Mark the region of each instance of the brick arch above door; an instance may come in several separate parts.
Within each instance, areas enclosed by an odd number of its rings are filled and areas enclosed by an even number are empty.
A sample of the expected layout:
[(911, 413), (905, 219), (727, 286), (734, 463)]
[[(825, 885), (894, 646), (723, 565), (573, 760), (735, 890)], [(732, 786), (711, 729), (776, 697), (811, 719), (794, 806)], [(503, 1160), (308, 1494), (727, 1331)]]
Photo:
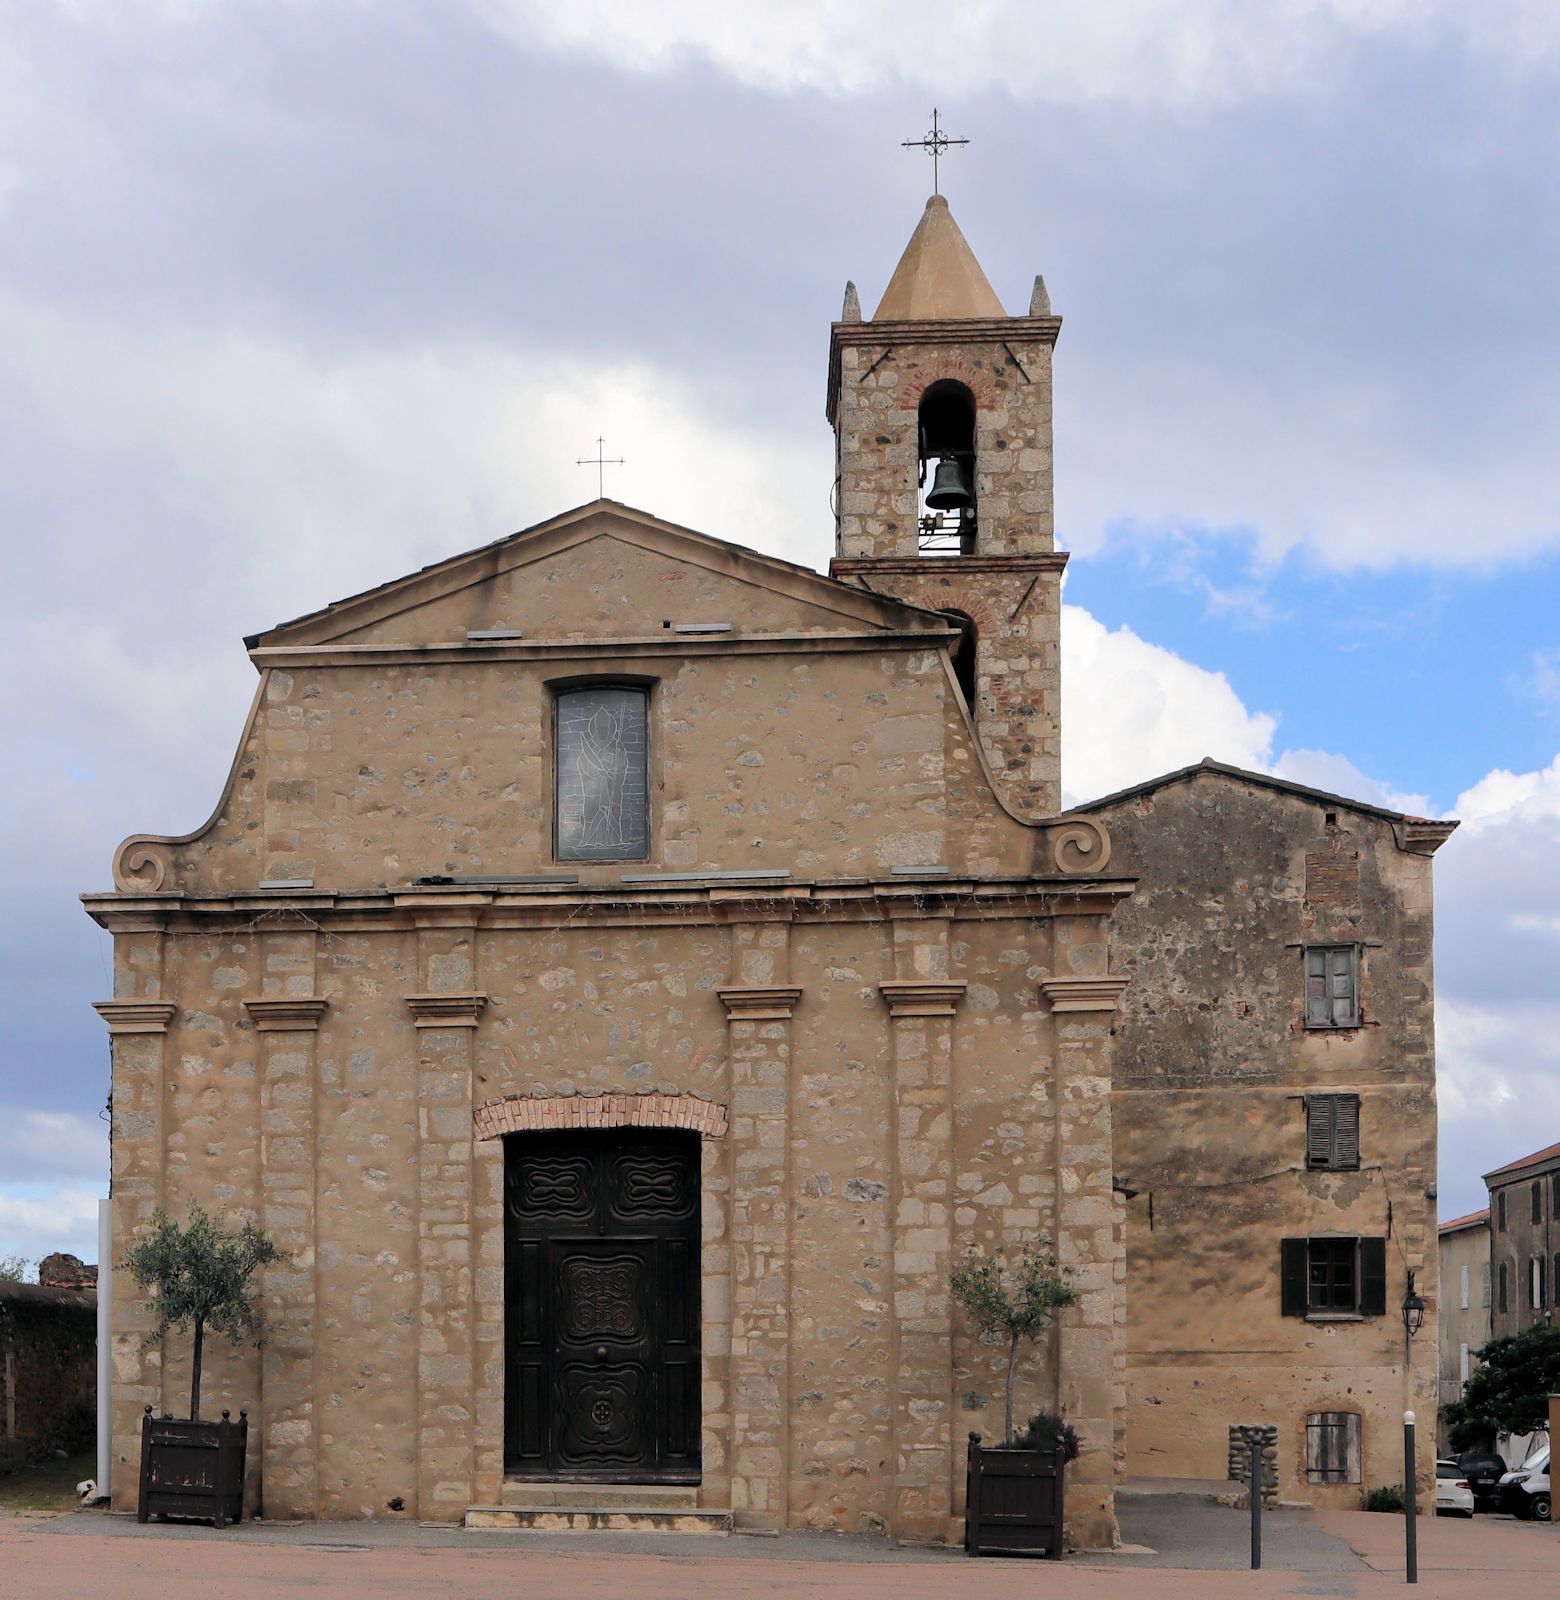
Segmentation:
[(488, 1140), (519, 1132), (603, 1129), (626, 1127), (681, 1129), (695, 1132), (705, 1138), (723, 1138), (728, 1130), (727, 1107), (689, 1094), (608, 1094), (589, 1096), (509, 1096), (480, 1105), (473, 1114), (477, 1140)]

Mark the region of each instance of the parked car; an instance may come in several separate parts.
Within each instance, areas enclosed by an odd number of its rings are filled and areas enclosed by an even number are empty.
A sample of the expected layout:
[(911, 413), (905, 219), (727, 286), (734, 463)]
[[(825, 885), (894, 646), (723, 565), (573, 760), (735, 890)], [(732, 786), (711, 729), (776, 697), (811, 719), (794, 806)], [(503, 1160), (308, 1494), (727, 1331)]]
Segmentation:
[(1475, 1510), (1483, 1512), (1500, 1510), (1500, 1480), (1510, 1469), (1506, 1460), (1493, 1450), (1470, 1450), (1459, 1453), (1454, 1459), (1461, 1474), (1467, 1481), (1474, 1496)]
[(1551, 1517), (1550, 1460), (1550, 1445), (1547, 1441), (1535, 1447), (1519, 1467), (1503, 1476), (1500, 1486), (1502, 1509), (1512, 1512), (1516, 1517), (1548, 1521)]
[(1471, 1518), (1474, 1514), (1475, 1504), (1471, 1486), (1455, 1460), (1438, 1460), (1437, 1465), (1435, 1507), (1436, 1515), (1458, 1515)]

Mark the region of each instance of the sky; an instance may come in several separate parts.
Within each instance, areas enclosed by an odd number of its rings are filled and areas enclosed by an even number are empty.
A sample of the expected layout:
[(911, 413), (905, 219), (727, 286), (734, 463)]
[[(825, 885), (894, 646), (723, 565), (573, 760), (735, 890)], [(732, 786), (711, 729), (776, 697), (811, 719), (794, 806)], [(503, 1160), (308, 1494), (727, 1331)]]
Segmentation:
[(745, 3), (740, 0), (0, 0), (0, 671), (0, 806), (9, 847), (0, 953), (0, 1254), (95, 1253), (94, 1205), (106, 1184), (107, 1035), (89, 1003), (109, 993), (110, 946), (75, 897), (109, 887), (113, 846), (132, 831), (186, 832), (214, 805), (254, 686), (241, 636), (592, 498), (594, 439), (605, 435), (613, 498), (820, 569), (831, 554), (831, 442), (823, 411), (827, 334), (849, 277), (873, 307), (930, 189), (920, 138), (935, 106), (964, 147), (945, 158), (942, 187), (1000, 297), (1020, 312), (1040, 271), (1065, 322), (1056, 357), (1057, 523), (1070, 563), (1063, 632), (1065, 791), (1079, 801), (1208, 755), (1463, 825), (1436, 860), (1441, 1215), (1481, 1205), (1480, 1173), (1560, 1138), (1560, 511), (1557, 507), (1560, 7), (1539, 0), (1188, 0)]

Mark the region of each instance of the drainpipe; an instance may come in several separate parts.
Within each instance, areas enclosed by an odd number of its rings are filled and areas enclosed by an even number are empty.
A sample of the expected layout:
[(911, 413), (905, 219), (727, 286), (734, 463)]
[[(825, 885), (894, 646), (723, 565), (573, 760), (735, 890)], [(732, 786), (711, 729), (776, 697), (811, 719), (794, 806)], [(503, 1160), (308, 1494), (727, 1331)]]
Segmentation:
[(111, 1201), (105, 1198), (98, 1201), (97, 1356), (97, 1481), (99, 1498), (109, 1497), (112, 1447), (111, 1432), (111, 1307), (113, 1279)]

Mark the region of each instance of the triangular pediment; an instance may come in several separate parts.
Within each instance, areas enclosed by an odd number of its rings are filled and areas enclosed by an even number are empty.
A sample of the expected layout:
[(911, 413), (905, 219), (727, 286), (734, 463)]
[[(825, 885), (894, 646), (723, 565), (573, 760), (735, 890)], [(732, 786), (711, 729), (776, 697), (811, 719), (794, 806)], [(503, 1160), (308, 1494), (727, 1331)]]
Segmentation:
[(940, 630), (945, 624), (936, 615), (866, 591), (771, 556), (668, 522), (616, 502), (600, 500), (250, 637), (251, 650), (312, 646), (412, 647), (461, 641), (473, 630), (518, 630), (528, 640), (640, 638), (680, 628), (730, 624), (734, 632), (791, 633)]

